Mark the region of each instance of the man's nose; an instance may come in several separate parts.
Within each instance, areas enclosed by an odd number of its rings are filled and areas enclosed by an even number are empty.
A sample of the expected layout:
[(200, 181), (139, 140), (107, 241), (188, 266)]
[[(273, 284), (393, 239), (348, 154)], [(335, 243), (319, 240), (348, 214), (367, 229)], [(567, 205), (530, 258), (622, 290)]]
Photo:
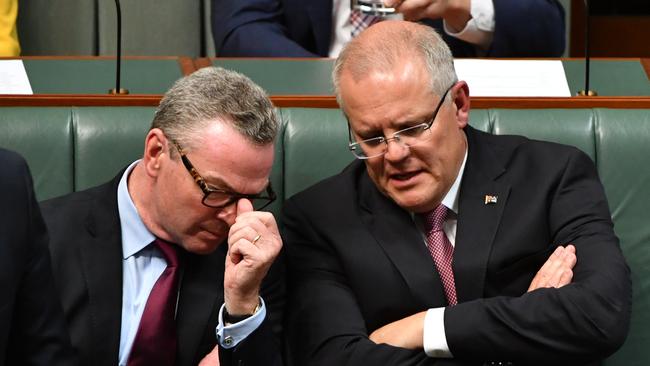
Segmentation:
[(394, 162), (400, 161), (404, 159), (408, 156), (409, 152), (409, 147), (404, 144), (398, 137), (394, 137), (385, 141), (386, 145), (386, 152), (384, 158), (389, 161)]
[(221, 220), (225, 222), (231, 227), (234, 223), (236, 218), (237, 210), (237, 200), (228, 205), (223, 208), (217, 209), (216, 215), (217, 219)]

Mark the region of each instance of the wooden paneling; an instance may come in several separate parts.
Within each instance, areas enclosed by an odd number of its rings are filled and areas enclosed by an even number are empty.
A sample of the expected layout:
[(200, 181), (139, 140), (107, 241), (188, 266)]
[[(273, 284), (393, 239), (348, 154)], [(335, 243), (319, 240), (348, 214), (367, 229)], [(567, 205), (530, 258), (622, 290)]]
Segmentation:
[[(609, 16), (603, 15), (596, 15), (591, 17), (590, 32), (590, 56), (605, 57), (650, 57), (650, 15), (631, 16), (613, 15)], [(569, 56), (574, 57), (584, 57), (585, 53), (585, 7), (584, 0), (572, 0), (571, 5), (570, 49)]]

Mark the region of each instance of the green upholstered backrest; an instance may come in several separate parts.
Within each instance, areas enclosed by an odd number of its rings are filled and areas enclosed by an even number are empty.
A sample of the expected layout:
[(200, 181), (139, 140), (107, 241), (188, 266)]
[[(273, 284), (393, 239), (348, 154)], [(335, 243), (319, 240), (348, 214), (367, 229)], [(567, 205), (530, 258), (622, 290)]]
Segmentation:
[(650, 133), (650, 110), (615, 110), (599, 109), (594, 111), (594, 118), (596, 127), (597, 167), (605, 188), (615, 225), (615, 230), (621, 241), (621, 245), (627, 261), (632, 270), (633, 294), (632, 318), (630, 332), (624, 346), (604, 364), (608, 365), (644, 366), (650, 364), (650, 218), (649, 210), (650, 204)]
[[(287, 124), (284, 134), (284, 159), (285, 195), (289, 197), (324, 178), (337, 173), (354, 158), (347, 148), (348, 132), (345, 118), (339, 110), (333, 109), (303, 108), (285, 108), (280, 111)], [(595, 160), (595, 127), (593, 119), (593, 111), (589, 109), (563, 110), (544, 109), (532, 111), (526, 110), (492, 109), (471, 110), (470, 125), (480, 130), (497, 134), (515, 134), (527, 136), (531, 138), (550, 141), (577, 146)]]
[(523, 135), (533, 139), (549, 141), (575, 146), (585, 152), (595, 161), (596, 154), (595, 139), (595, 128), (593, 118), (593, 111), (588, 109), (559, 110), (555, 109), (548, 109), (532, 111), (510, 109), (490, 110), (492, 125), (491, 133), (502, 135), (506, 134), (515, 135)]
[(74, 169), (72, 127), (71, 112), (69, 108), (46, 107), (38, 108), (5, 107), (0, 109), (0, 146), (20, 152), (26, 159), (33, 175), (37, 198), (41, 200), (58, 196), (72, 191), (74, 186), (73, 179)]
[(75, 190), (81, 190), (104, 183), (112, 178), (123, 168), (133, 161), (142, 157), (144, 149), (144, 140), (151, 123), (154, 113), (154, 107), (87, 107), (87, 108), (73, 108), (74, 132), (74, 151), (76, 159), (75, 164), (76, 168), (74, 176)]
[(347, 148), (348, 134), (346, 120), (338, 109), (294, 108), (286, 108), (281, 110), (282, 117), (286, 122), (286, 127), (282, 138), (284, 149), (284, 193), (287, 198), (328, 176), (334, 175), (353, 160), (353, 156)]

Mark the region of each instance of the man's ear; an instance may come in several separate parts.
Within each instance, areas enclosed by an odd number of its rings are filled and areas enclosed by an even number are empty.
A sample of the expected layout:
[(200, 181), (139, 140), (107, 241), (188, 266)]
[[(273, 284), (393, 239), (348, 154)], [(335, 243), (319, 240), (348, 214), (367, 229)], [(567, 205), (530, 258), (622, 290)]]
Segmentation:
[(469, 89), (467, 83), (464, 81), (459, 81), (454, 85), (450, 91), (452, 95), (453, 100), (456, 107), (456, 117), (458, 124), (459, 128), (464, 128), (469, 123), (470, 102)]
[(149, 176), (157, 176), (163, 163), (165, 158), (168, 158), (168, 141), (163, 132), (159, 128), (155, 128), (149, 131), (145, 139), (145, 146), (143, 158), (143, 163), (146, 171)]

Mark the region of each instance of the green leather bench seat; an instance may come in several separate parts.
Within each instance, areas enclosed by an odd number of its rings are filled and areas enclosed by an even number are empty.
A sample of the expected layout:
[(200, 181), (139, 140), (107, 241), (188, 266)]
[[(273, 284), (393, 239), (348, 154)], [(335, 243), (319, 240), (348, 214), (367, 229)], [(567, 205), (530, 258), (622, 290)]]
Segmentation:
[(155, 110), (150, 107), (107, 108), (94, 107), (76, 108), (71, 111), (75, 122), (74, 135), (75, 144), (74, 149), (75, 168), (74, 181), (75, 190), (82, 190), (106, 182), (112, 178), (129, 163), (138, 158), (142, 157), (144, 137), (149, 129)]
[(38, 198), (44, 199), (58, 196), (70, 192), (74, 189), (74, 173), (72, 119), (70, 108), (59, 108), (51, 107), (36, 108), (6, 107), (0, 109), (0, 146), (9, 149), (20, 152), (28, 162), (34, 178), (34, 183)]
[[(647, 365), (650, 361), (650, 249), (650, 226), (648, 210), (650, 206), (650, 165), (646, 161), (650, 156), (650, 111), (623, 109), (542, 109), (538, 110), (486, 109), (471, 111), (470, 124), (479, 129), (497, 134), (519, 134), (534, 138), (574, 145), (586, 152), (595, 162), (606, 190), (615, 225), (625, 255), (632, 270), (634, 301), (630, 333), (622, 349), (606, 361), (604, 365)], [(41, 200), (99, 184), (111, 178), (122, 168), (142, 155), (144, 138), (155, 109), (150, 107), (55, 107), (0, 107), (0, 146), (18, 151), (26, 157), (34, 176), (37, 195)], [(347, 149), (348, 132), (345, 120), (338, 109), (283, 108), (279, 110), (283, 124), (276, 145), (276, 156), (271, 180), (280, 200), (269, 208), (276, 214), (280, 212), (282, 200), (326, 177), (335, 174), (354, 158)]]
[[(284, 172), (285, 195), (289, 197), (326, 177), (336, 173), (354, 158), (347, 148), (348, 132), (345, 119), (339, 110), (331, 109), (285, 108), (280, 110), (286, 123), (283, 139), (285, 155)], [(494, 110), (472, 110), (470, 117), (470, 124), (477, 129), (497, 134), (515, 134), (527, 136), (531, 138), (556, 142), (576, 146), (585, 152), (596, 162), (596, 123), (593, 109), (561, 109), (524, 110), (496, 109)], [(617, 118), (615, 113), (611, 118)]]

